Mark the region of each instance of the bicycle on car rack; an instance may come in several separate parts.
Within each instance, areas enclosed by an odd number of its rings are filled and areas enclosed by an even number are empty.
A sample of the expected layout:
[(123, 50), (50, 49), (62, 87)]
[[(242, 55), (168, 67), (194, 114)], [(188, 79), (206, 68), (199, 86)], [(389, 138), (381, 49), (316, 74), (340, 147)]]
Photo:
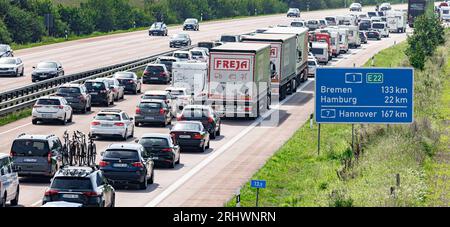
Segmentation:
[(62, 162), (63, 166), (95, 166), (96, 162), (96, 145), (93, 138), (89, 135), (87, 141), (86, 134), (79, 131), (73, 131), (72, 137), (66, 130), (63, 137), (64, 140), (62, 156)]

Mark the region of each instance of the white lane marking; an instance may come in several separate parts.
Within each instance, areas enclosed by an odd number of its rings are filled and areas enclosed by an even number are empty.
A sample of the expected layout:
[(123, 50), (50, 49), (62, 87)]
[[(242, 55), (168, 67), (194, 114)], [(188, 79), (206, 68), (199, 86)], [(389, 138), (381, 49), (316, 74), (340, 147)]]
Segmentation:
[[(211, 155), (209, 156), (197, 165), (182, 177), (172, 184), (155, 198), (147, 204), (146, 203), (145, 207), (155, 207), (170, 195), (174, 192), (186, 182), (211, 162), (219, 156), (226, 151), (239, 140), (248, 133), (259, 124), (266, 118), (268, 117), (276, 110), (282, 105), (291, 99), (295, 95), (291, 95), (277, 105), (273, 107), (273, 108), (254, 122), (231, 140)], [(297, 92), (301, 90), (315, 80), (310, 80), (297, 89)]]
[(24, 127), (31, 125), (33, 123), (27, 123), (27, 124), (20, 126), (17, 127), (3, 132), (0, 132), (0, 135), (7, 134), (8, 133)]
[(31, 205), (31, 207), (35, 207), (41, 204), (42, 204), (42, 200), (40, 200), (36, 202)]

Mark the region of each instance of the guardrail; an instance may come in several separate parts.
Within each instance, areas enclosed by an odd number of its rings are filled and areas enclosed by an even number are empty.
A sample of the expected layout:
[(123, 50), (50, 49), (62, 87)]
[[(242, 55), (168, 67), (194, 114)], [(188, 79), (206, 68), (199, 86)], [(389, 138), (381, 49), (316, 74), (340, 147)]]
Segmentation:
[(196, 45), (174, 50), (127, 62), (105, 67), (95, 69), (79, 73), (72, 74), (54, 78), (7, 91), (0, 93), (0, 116), (4, 116), (26, 108), (32, 107), (37, 99), (41, 97), (53, 94), (56, 92), (59, 86), (68, 83), (82, 83), (87, 80), (110, 76), (117, 72), (124, 71), (134, 71), (145, 67), (149, 63), (154, 62), (159, 56), (170, 55), (177, 51), (190, 50)]

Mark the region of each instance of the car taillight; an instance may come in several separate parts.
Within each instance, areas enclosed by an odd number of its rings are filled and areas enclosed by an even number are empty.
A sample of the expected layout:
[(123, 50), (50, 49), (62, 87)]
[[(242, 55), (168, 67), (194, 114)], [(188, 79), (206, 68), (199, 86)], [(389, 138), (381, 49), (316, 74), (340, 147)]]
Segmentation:
[(56, 108), (63, 109), (64, 109), (64, 106), (61, 105)]
[(10, 152), (10, 156), (13, 157), (16, 155), (16, 152), (12, 150)]
[(141, 114), (141, 109), (140, 108), (136, 108), (136, 114)]
[(164, 152), (172, 152), (172, 149), (170, 148), (165, 148), (160, 151)]
[(60, 192), (57, 190), (48, 190), (45, 192), (45, 196), (50, 196), (58, 194)]
[(252, 108), (250, 107), (245, 107), (244, 110), (245, 111), (247, 112), (252, 111)]
[(101, 90), (100, 93), (107, 93), (107, 90)]
[(79, 98), (80, 100), (85, 101), (86, 100), (84, 96), (82, 95), (80, 95)]
[(197, 133), (195, 134), (194, 134), (193, 138), (196, 139), (202, 139), (203, 138), (201, 134)]
[(92, 191), (90, 192), (83, 192), (83, 196), (84, 195), (88, 197), (93, 197), (98, 196), (100, 195), (96, 192)]
[(208, 123), (213, 123), (214, 121), (215, 120), (211, 117), (208, 118)]
[(183, 115), (179, 115), (177, 118), (177, 121), (183, 121), (185, 119)]
[(48, 152), (47, 157), (48, 164), (49, 163), (51, 163), (51, 160), (52, 156), (51, 152)]
[(105, 167), (109, 165), (109, 162), (104, 161), (100, 161), (99, 164), (100, 167)]
[(100, 122), (91, 122), (91, 125), (94, 126), (100, 125)]
[(132, 167), (143, 168), (143, 164), (140, 162), (136, 162), (131, 165), (134, 166)]
[(121, 127), (125, 125), (124, 123), (120, 122), (116, 123), (113, 125), (117, 126)]
[(165, 110), (161, 108), (159, 111), (160, 115), (164, 115), (165, 114)]

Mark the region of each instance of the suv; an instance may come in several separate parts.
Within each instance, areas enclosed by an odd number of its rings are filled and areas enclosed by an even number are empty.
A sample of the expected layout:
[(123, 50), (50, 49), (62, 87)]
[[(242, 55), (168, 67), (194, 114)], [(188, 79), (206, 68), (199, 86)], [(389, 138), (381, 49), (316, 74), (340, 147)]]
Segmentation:
[(319, 20), (308, 20), (306, 25), (309, 30), (309, 31), (313, 31), (320, 28), (320, 24)]
[(106, 136), (118, 136), (125, 140), (129, 138), (134, 136), (134, 125), (133, 123), (134, 119), (129, 117), (128, 114), (121, 110), (108, 109), (101, 111), (96, 115), (91, 123), (90, 131), (90, 135), (95, 137)]
[(221, 136), (221, 120), (219, 116), (210, 106), (194, 105), (187, 105), (183, 110), (181, 114), (177, 117), (177, 121), (197, 121), (202, 123), (204, 128), (209, 132), (211, 140), (216, 138), (216, 136)]
[(45, 62), (41, 62), (37, 64), (38, 65), (33, 67), (32, 76), (32, 82), (35, 82), (61, 76), (64, 76), (64, 70), (60, 62), (54, 61), (47, 61)]
[(165, 127), (172, 123), (172, 114), (170, 108), (164, 100), (151, 99), (147, 100), (143, 100), (137, 105), (136, 110), (135, 122), (135, 126), (138, 127), (142, 124), (159, 123)]
[(53, 176), (59, 168), (62, 151), (62, 144), (59, 138), (54, 135), (34, 135), (20, 134), (13, 142), (10, 153), (13, 161), (13, 165), (19, 170), (18, 173), (19, 176), (32, 176), (36, 175), (43, 176)]
[(144, 84), (146, 84), (158, 82), (166, 84), (170, 83), (171, 77), (170, 79), (170, 74), (168, 70), (164, 64), (148, 64), (144, 70), (142, 79)]
[(297, 8), (290, 8), (287, 13), (287, 17), (300, 17), (300, 10)]
[(141, 92), (142, 88), (142, 84), (141, 79), (138, 78), (136, 74), (137, 73), (131, 72), (116, 72), (113, 77), (118, 80), (121, 85), (125, 87), (125, 92), (130, 92), (134, 94), (142, 93)]
[(91, 111), (91, 96), (88, 92), (85, 85), (81, 84), (67, 84), (59, 87), (56, 93), (56, 96), (59, 96), (65, 98), (65, 99), (72, 108), (73, 110), (77, 110), (82, 112), (83, 114), (89, 111)]
[(3, 57), (14, 57), (13, 51), (9, 45), (4, 44), (0, 44), (0, 58)]
[(56, 96), (49, 96), (47, 97), (43, 97), (38, 99), (33, 107), (32, 112), (32, 124), (36, 125), (40, 121), (60, 121), (62, 125), (66, 125), (68, 122), (72, 122), (73, 116), (73, 110), (65, 98)]
[(147, 189), (148, 184), (154, 184), (154, 164), (151, 153), (146, 151), (142, 145), (138, 144), (112, 144), (107, 148), (105, 152), (102, 152), (102, 159), (99, 164), (101, 170), (107, 179), (115, 184), (128, 184), (135, 183), (139, 184), (139, 188), (143, 190)]
[(12, 160), (9, 156), (4, 154), (0, 154), (0, 207), (5, 207), (7, 202), (10, 202), (10, 206), (14, 206), (18, 205), (19, 197), (19, 180), (18, 175), (15, 168), (13, 168)]
[(15, 57), (7, 57), (3, 58), (0, 58), (0, 76), (6, 75), (7, 76), (14, 76), (18, 77), (20, 76), (24, 76), (24, 71), (25, 69), (23, 61), (19, 58)]
[(43, 205), (50, 202), (56, 202), (61, 201), (70, 203), (81, 204), (87, 207), (115, 207), (115, 190), (108, 182), (101, 171), (90, 167), (65, 167), (57, 172), (55, 176), (51, 181), (50, 187), (45, 192), (43, 199)]
[(168, 30), (166, 24), (162, 22), (157, 22), (153, 23), (149, 30), (149, 36), (155, 36), (153, 35), (163, 36), (167, 36), (168, 34)]
[(197, 19), (193, 18), (189, 18), (187, 19), (186, 19), (183, 25), (183, 30), (190, 30), (199, 31), (199, 23)]
[(172, 137), (168, 134), (151, 133), (147, 134), (144, 134), (140, 140), (136, 140), (135, 142), (141, 144), (144, 148), (146, 152), (152, 154), (152, 158), (156, 165), (168, 165), (171, 169), (175, 168), (177, 164), (180, 164), (180, 147), (174, 144)]
[(178, 61), (178, 59), (172, 56), (159, 56), (155, 63), (158, 64), (164, 64), (169, 72), (171, 73), (172, 71), (172, 67), (173, 63)]
[(109, 89), (112, 91), (114, 100), (117, 101), (124, 99), (125, 93), (125, 87), (122, 85), (120, 83), (117, 79), (113, 78), (106, 77), (104, 78), (98, 78), (95, 80), (100, 81), (105, 81), (107, 84)]
[(103, 105), (107, 107), (114, 104), (114, 95), (108, 85), (105, 81), (89, 80), (84, 83), (87, 89), (87, 90), (91, 96), (91, 102), (97, 104)]

